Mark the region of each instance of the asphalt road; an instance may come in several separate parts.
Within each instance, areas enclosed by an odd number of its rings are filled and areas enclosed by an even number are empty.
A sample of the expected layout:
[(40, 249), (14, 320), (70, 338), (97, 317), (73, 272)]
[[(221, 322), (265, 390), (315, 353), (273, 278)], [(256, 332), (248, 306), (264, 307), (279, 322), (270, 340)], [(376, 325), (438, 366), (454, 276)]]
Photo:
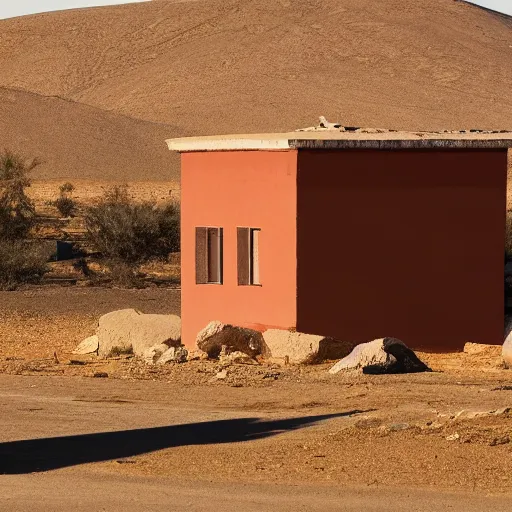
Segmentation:
[[(126, 382), (90, 379), (62, 379), (0, 376), (0, 474), (0, 499), (0, 512), (120, 511), (124, 512), (157, 511), (263, 511), (282, 512), (343, 510), (348, 511), (450, 511), (479, 512), (483, 510), (510, 511), (511, 496), (487, 496), (480, 493), (449, 493), (432, 490), (391, 489), (378, 486), (302, 485), (186, 480), (177, 475), (166, 477), (115, 471), (115, 464), (87, 464), (91, 462), (115, 460), (119, 457), (136, 456), (138, 452), (132, 446), (137, 445), (141, 453), (174, 446), (169, 440), (179, 438), (181, 443), (250, 442), (254, 438), (269, 435), (279, 436), (284, 431), (290, 430), (286, 435), (306, 435), (290, 431), (319, 422), (347, 421), (348, 415), (343, 414), (287, 419), (276, 417), (262, 418), (262, 422), (255, 423), (242, 411), (231, 408), (214, 409), (192, 403), (189, 408), (174, 404), (169, 397), (143, 399), (146, 394), (157, 389), (156, 383), (135, 382), (130, 387), (130, 393), (126, 394)], [(211, 430), (211, 425), (222, 427)]]

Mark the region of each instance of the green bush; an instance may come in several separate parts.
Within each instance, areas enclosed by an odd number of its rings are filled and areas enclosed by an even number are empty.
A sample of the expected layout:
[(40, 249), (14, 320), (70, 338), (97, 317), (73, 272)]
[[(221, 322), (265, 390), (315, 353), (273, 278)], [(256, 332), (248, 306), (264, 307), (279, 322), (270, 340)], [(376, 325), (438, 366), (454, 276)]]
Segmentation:
[(6, 150), (0, 156), (0, 239), (15, 240), (19, 240), (27, 237), (35, 222), (36, 217), (34, 204), (25, 193), (25, 189), (30, 186), (30, 180), (28, 174), (41, 163), (35, 159), (29, 162), (18, 155)]
[(24, 241), (0, 239), (0, 290), (13, 290), (21, 284), (34, 283), (38, 282), (49, 270), (47, 265), (51, 252), (48, 247), (40, 243)]
[(179, 251), (180, 243), (180, 213), (178, 204), (170, 204), (160, 207), (152, 202), (135, 202), (130, 199), (127, 186), (118, 186), (106, 191), (103, 197), (96, 205), (86, 208), (84, 218), (88, 242), (107, 260), (107, 264), (113, 275), (117, 272), (121, 281), (130, 281), (136, 274), (136, 267), (142, 263), (154, 259), (165, 260), (170, 253)]

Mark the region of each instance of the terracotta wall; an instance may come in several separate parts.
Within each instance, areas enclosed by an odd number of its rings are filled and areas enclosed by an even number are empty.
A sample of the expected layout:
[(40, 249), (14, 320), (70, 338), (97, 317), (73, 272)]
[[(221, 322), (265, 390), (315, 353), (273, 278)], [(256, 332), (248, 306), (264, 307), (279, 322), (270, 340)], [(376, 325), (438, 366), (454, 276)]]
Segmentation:
[[(182, 202), (182, 339), (187, 346), (193, 346), (197, 332), (213, 319), (240, 325), (257, 325), (287, 328), (296, 326), (296, 180), (297, 151), (277, 152), (249, 151), (244, 152), (220, 152), (188, 153), (182, 154), (182, 177), (181, 186)], [(195, 226), (224, 227), (224, 281), (223, 285), (211, 284), (195, 285)], [(260, 261), (261, 286), (237, 286), (236, 246), (236, 227), (250, 227), (261, 228), (259, 253)]]
[(297, 330), (362, 342), (385, 336), (398, 337), (413, 347), (446, 351), (462, 348), (466, 341), (501, 344), (503, 340), (504, 283), (503, 274), (507, 155), (505, 151), (345, 151), (300, 151), (298, 162), (298, 274)]

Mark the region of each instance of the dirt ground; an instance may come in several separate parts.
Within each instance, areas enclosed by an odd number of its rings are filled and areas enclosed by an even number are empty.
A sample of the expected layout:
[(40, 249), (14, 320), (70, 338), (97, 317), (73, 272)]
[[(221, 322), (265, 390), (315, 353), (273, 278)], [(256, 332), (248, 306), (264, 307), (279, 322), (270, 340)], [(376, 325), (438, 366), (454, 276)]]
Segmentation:
[[(171, 407), (178, 423), (255, 417), (264, 422), (291, 418), (314, 426), (289, 430), (284, 424), (271, 425), (272, 435), (262, 435), (249, 424), (240, 426), (252, 442), (240, 442), (236, 427), (232, 437), (209, 443), (193, 443), (134, 453), (126, 464), (114, 460), (92, 461), (94, 471), (133, 475), (174, 476), (218, 482), (232, 481), (285, 483), (360, 484), (368, 486), (401, 486), (500, 493), (510, 492), (512, 473), (512, 372), (501, 367), (498, 346), (479, 354), (418, 354), (434, 369), (432, 373), (409, 375), (368, 376), (360, 374), (329, 375), (329, 363), (305, 367), (264, 364), (226, 366), (216, 361), (199, 360), (156, 368), (126, 356), (104, 361), (70, 355), (73, 348), (83, 338), (93, 333), (99, 315), (115, 309), (133, 306), (146, 313), (179, 313), (179, 291), (162, 289), (134, 290), (41, 287), (0, 294), (0, 372), (9, 396), (26, 395), (27, 400), (43, 400), (46, 405), (28, 408), (9, 428), (3, 426), (4, 440), (168, 425), (165, 409)], [(61, 400), (103, 406), (124, 418), (114, 425), (96, 416), (84, 422), (79, 409), (58, 404)], [(63, 422), (52, 426), (51, 432), (37, 431), (37, 424), (47, 422), (49, 413)], [(216, 378), (220, 370), (226, 370), (226, 378)], [(109, 378), (93, 378), (98, 374)]]

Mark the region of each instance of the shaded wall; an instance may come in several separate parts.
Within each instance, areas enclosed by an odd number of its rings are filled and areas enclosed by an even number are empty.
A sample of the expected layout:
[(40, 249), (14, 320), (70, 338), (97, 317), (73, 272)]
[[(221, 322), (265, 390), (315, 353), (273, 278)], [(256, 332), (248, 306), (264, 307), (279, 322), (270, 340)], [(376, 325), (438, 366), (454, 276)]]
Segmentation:
[[(240, 152), (220, 152), (186, 153), (182, 155), (182, 234), (182, 339), (187, 346), (194, 346), (196, 333), (212, 320), (262, 328), (269, 327), (287, 328), (296, 326), (296, 181), (297, 151), (244, 151)], [(195, 279), (195, 226), (223, 227), (223, 284), (196, 284)], [(250, 227), (261, 228), (259, 248), (261, 286), (237, 286), (237, 227)]]
[(307, 151), (299, 151), (298, 168), (298, 267), (297, 329), (359, 342), (385, 336), (398, 337), (414, 348), (446, 351), (462, 348), (467, 341), (495, 344), (503, 343), (504, 280), (503, 275), (507, 156), (505, 151)]

